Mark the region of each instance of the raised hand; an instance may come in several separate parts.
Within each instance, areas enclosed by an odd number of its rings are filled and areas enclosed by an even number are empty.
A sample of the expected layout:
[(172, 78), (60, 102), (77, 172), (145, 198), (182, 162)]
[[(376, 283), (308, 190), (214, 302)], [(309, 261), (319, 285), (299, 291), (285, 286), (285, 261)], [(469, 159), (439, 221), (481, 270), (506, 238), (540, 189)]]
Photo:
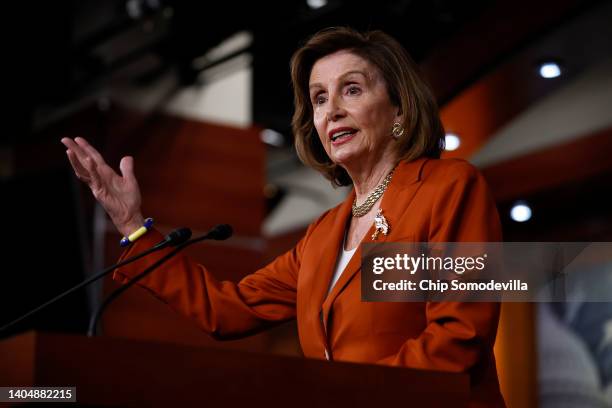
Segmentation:
[(122, 158), (120, 162), (121, 176), (114, 171), (104, 160), (100, 153), (83, 138), (78, 137), (73, 140), (69, 138), (64, 138), (60, 141), (68, 148), (66, 152), (77, 178), (84, 182), (88, 185), (97, 201), (102, 205), (121, 234), (127, 236), (143, 225), (144, 218), (141, 213), (141, 196), (138, 184), (133, 171), (133, 158), (128, 156)]

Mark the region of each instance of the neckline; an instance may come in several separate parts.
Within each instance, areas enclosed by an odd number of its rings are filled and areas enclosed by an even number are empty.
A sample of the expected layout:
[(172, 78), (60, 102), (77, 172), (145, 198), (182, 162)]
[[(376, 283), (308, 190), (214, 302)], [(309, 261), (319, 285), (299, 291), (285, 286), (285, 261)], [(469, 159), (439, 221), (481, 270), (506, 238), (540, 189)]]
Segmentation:
[(359, 244), (354, 248), (351, 250), (346, 250), (345, 247), (350, 226), (350, 222), (352, 214), (349, 213), (349, 216), (346, 221), (344, 230), (343, 239), (341, 246), (342, 253), (346, 254), (349, 253), (354, 253), (359, 246)]

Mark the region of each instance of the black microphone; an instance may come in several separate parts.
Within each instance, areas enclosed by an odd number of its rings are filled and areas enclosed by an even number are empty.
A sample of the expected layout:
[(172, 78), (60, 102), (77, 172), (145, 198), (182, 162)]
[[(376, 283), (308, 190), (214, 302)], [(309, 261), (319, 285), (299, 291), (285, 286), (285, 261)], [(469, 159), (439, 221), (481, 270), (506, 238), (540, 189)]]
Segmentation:
[(149, 254), (160, 250), (170, 246), (178, 246), (188, 241), (192, 234), (190, 228), (179, 228), (170, 233), (160, 242), (153, 247), (138, 254), (113, 265), (105, 269), (101, 272), (89, 278), (30, 311), (0, 328), (0, 333), (15, 325), (28, 317), (41, 310), (60, 300), (66, 296), (79, 289), (103, 277), (117, 268), (133, 262)]
[(192, 235), (192, 231), (189, 228), (183, 227), (174, 230), (167, 235), (162, 242), (159, 243), (155, 246), (153, 248), (158, 250), (164, 248), (168, 246), (177, 246), (184, 243), (190, 239)]
[(227, 224), (219, 224), (212, 228), (206, 235), (208, 239), (219, 240), (223, 240), (227, 239), (232, 236), (233, 230), (231, 226)]
[[(95, 336), (98, 322), (103, 313), (110, 304), (124, 292), (131, 287), (138, 281), (143, 278), (175, 255), (186, 247), (198, 242), (209, 239), (218, 240), (224, 240), (229, 238), (233, 234), (233, 230), (231, 226), (227, 224), (218, 224), (202, 236), (187, 241), (179, 245), (172, 251), (157, 261), (142, 272), (131, 279), (128, 282), (111, 293), (92, 315), (87, 334), (90, 337)], [(188, 234), (191, 235), (191, 230)]]

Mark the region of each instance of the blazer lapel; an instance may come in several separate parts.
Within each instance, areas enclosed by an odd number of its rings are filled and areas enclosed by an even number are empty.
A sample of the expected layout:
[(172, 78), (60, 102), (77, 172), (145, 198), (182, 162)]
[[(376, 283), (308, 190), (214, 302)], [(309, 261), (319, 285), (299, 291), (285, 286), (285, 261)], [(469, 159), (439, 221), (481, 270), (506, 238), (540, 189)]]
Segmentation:
[[(394, 223), (401, 218), (404, 212), (414, 197), (421, 184), (421, 175), (422, 167), (428, 159), (422, 158), (409, 162), (401, 162), (398, 166), (392, 179), (383, 196), (380, 208), (390, 226), (389, 235), (379, 234), (376, 243), (393, 242), (394, 238), (401, 238), (401, 233), (394, 229)], [(366, 234), (329, 295), (322, 304), (322, 318), (324, 326), (327, 327), (329, 315), (333, 303), (350, 281), (361, 269), (361, 244), (372, 242), (371, 237), (375, 230), (373, 224)], [(325, 288), (328, 288), (343, 237), (345, 226), (349, 215), (348, 211), (342, 211), (342, 223), (338, 222), (335, 226), (341, 225), (342, 229), (338, 237), (334, 228), (334, 235), (329, 239), (336, 239), (335, 253), (325, 255), (334, 255), (333, 261), (325, 263), (331, 265)], [(350, 201), (346, 200), (342, 207), (348, 206), (349, 211), (355, 196), (353, 191), (350, 197)]]
[(321, 226), (324, 236), (318, 236), (315, 238), (320, 240), (320, 252), (314, 255), (319, 257), (311, 288), (311, 297), (309, 303), (310, 312), (320, 321), (319, 330), (317, 334), (325, 345), (327, 344), (325, 333), (324, 321), (322, 316), (321, 307), (328, 292), (332, 276), (334, 272), (340, 248), (344, 238), (346, 224), (355, 195), (354, 191), (352, 191), (341, 205), (333, 218), (328, 221), (331, 225), (327, 226)]

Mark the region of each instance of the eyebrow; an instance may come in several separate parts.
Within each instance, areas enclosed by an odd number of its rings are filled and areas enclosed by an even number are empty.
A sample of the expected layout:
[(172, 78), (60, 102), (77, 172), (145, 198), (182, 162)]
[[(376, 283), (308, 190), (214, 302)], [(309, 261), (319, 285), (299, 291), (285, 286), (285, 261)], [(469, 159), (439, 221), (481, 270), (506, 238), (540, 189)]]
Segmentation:
[[(363, 76), (364, 78), (368, 79), (369, 77), (365, 72), (358, 70), (352, 70), (344, 73), (338, 78), (341, 79), (347, 76), (354, 74), (359, 74)], [(322, 83), (314, 83), (309, 85), (309, 90), (312, 90), (313, 88), (322, 87)]]

